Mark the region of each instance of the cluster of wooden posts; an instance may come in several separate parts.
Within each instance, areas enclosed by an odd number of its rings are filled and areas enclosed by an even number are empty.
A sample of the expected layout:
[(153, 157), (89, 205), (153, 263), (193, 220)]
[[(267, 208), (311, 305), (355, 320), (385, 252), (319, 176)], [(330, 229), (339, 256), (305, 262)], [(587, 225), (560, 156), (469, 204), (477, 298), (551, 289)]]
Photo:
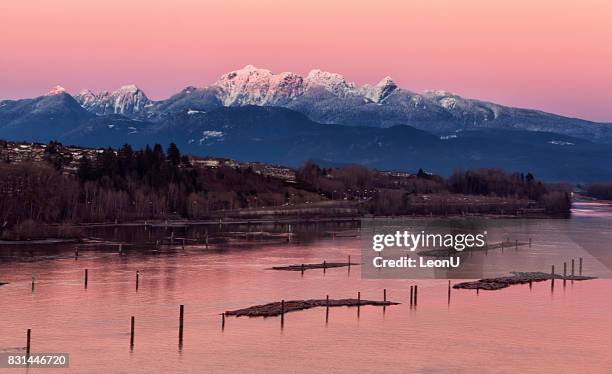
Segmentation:
[[(183, 342), (184, 318), (184, 305), (180, 305), (179, 314), (179, 333), (178, 331), (179, 336), (178, 341), (179, 339), (179, 346), (181, 346), (182, 348)], [(130, 348), (133, 348), (135, 344), (135, 316), (131, 316), (130, 337)], [(26, 346), (26, 356), (29, 356), (31, 351), (31, 339), (32, 335), (31, 333), (31, 329), (27, 329)], [(223, 314), (223, 326), (225, 323), (225, 317)]]
[[(183, 344), (184, 318), (184, 305), (180, 305), (179, 312), (179, 328), (178, 335), (179, 345), (181, 348)], [(411, 308), (417, 305), (418, 286), (410, 286), (410, 302)], [(130, 348), (133, 348), (135, 344), (135, 316), (131, 316), (130, 325)], [(281, 328), (284, 328), (285, 316), (285, 300), (281, 300), (281, 311), (280, 318)], [(26, 352), (29, 357), (31, 346), (31, 329), (27, 329), (27, 337)], [(326, 295), (326, 324), (329, 320), (329, 310), (330, 306), (329, 301), (329, 295)], [(359, 317), (361, 304), (361, 292), (357, 292), (357, 312)], [(88, 282), (89, 270), (84, 268), (84, 287), (87, 288)], [(140, 272), (136, 270), (135, 285), (137, 291), (139, 288), (139, 282)], [(225, 313), (221, 313), (221, 326), (224, 330), (226, 322), (226, 317)], [(387, 290), (386, 287), (383, 291), (383, 301), (387, 302)], [(34, 290), (35, 283), (35, 279), (33, 275), (32, 280), (32, 290)], [(350, 263), (350, 255), (349, 257), (349, 265)], [(449, 296), (450, 294), (450, 287), (449, 289)]]
[[(180, 305), (179, 312), (179, 329), (178, 334), (179, 346), (182, 346), (183, 342), (184, 318), (184, 305)], [(410, 308), (416, 308), (418, 301), (418, 285), (410, 285)], [(130, 339), (130, 347), (133, 348), (135, 340), (135, 316), (131, 316)], [(281, 328), (284, 327), (285, 304), (285, 300), (281, 300), (281, 312), (280, 316)], [(29, 356), (31, 347), (31, 329), (27, 329), (27, 339), (26, 352)], [(565, 286), (567, 278), (567, 262), (563, 262), (563, 282)], [(89, 270), (84, 268), (84, 287), (88, 288), (88, 282)], [(329, 295), (326, 295), (326, 324), (329, 320)], [(551, 287), (554, 288), (555, 278), (555, 266), (552, 264), (551, 277)], [(361, 292), (357, 292), (357, 312), (359, 317), (361, 302)], [(140, 272), (137, 270), (135, 276), (135, 288), (138, 292), (139, 284)], [(575, 260), (571, 258), (571, 276), (571, 281), (575, 275)], [(580, 256), (578, 268), (578, 275), (582, 276), (583, 264), (583, 260)], [(225, 328), (226, 318), (225, 313), (221, 313), (221, 324), (223, 330)], [(451, 296), (451, 282), (449, 279), (448, 284), (448, 301), (450, 304)], [(387, 290), (383, 288), (383, 301), (387, 302)], [(32, 278), (32, 292), (35, 288), (35, 276), (33, 273)], [(351, 262), (351, 258), (349, 255), (347, 265), (350, 271)], [(78, 248), (75, 248), (75, 259), (79, 257)], [(323, 269), (325, 273), (327, 261), (323, 261)], [(208, 244), (208, 235), (206, 235), (206, 244)], [(529, 281), (529, 286), (532, 287), (532, 281)], [(304, 265), (302, 265), (302, 274), (304, 271)], [(515, 242), (517, 249), (518, 247), (518, 241)], [(528, 244), (531, 246), (531, 237)], [(183, 238), (183, 247), (186, 240)]]
[[(563, 276), (562, 278), (564, 287), (566, 285), (567, 277), (567, 262), (563, 262)], [(572, 283), (575, 275), (575, 259), (571, 259), (571, 269), (570, 280), (572, 280)], [(555, 267), (556, 266), (552, 265), (551, 270), (551, 288), (554, 288), (555, 280)], [(582, 277), (583, 269), (583, 260), (581, 256), (579, 259), (578, 271), (578, 275)]]

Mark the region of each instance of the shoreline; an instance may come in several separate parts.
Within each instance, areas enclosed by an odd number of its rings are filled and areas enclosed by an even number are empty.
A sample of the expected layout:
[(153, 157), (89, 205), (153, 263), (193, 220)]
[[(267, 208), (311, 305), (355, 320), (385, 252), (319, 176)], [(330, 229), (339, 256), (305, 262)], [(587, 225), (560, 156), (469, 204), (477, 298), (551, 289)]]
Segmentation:
[[(428, 218), (435, 219), (481, 218), (494, 219), (518, 219), (522, 218), (531, 219), (569, 219), (569, 216), (563, 215), (548, 215), (544, 214), (530, 215), (504, 214), (457, 214), (455, 215), (406, 215), (384, 216), (348, 216), (342, 217), (336, 216), (298, 217), (265, 217), (243, 218), (227, 217), (203, 219), (185, 219), (165, 220), (161, 219), (143, 220), (138, 220), (122, 222), (99, 222), (85, 223), (63, 224), (68, 227), (78, 227), (82, 228), (93, 227), (137, 227), (141, 226), (160, 227), (175, 227), (205, 225), (226, 225), (249, 224), (263, 224), (310, 223), (333, 222), (359, 222), (363, 220), (387, 220), (410, 219), (424, 219)], [(60, 224), (49, 224), (53, 226)]]
[(56, 238), (45, 238), (47, 239), (17, 240), (0, 240), (0, 245), (24, 245), (28, 244), (35, 245), (43, 245), (62, 244), (66, 244), (81, 243), (83, 240), (79, 238), (68, 238), (64, 239)]
[[(78, 228), (82, 229), (91, 228), (125, 227), (178, 228), (185, 228), (191, 226), (254, 225), (267, 224), (297, 224), (340, 223), (356, 223), (365, 220), (392, 220), (413, 219), (417, 220), (428, 219), (471, 219), (475, 218), (488, 219), (551, 219), (555, 220), (572, 218), (571, 216), (547, 215), (517, 215), (471, 214), (469, 215), (408, 215), (386, 216), (350, 216), (286, 217), (272, 217), (244, 218), (226, 217), (203, 219), (185, 219), (165, 220), (161, 219), (151, 220), (138, 220), (122, 222), (103, 222), (63, 224), (55, 223), (47, 225), (51, 227), (57, 227)], [(0, 245), (41, 245), (62, 244), (81, 243), (90, 239), (81, 237), (65, 238), (50, 237), (46, 238), (15, 240), (6, 239), (0, 241)]]

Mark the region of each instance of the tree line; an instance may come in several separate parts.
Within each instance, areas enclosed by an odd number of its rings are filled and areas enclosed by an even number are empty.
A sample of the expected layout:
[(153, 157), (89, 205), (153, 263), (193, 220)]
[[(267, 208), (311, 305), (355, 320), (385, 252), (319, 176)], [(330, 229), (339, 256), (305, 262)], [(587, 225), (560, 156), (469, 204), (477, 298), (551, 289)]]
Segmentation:
[[(317, 192), (331, 199), (362, 200), (371, 214), (457, 214), (481, 204), (481, 209), (475, 213), (500, 213), (503, 209), (508, 213), (519, 209), (534, 208), (542, 209), (548, 214), (567, 214), (571, 208), (570, 189), (563, 185), (547, 184), (537, 180), (531, 173), (507, 173), (498, 169), (456, 170), (450, 177), (446, 178), (428, 173), (421, 169), (415, 174), (411, 175), (373, 170), (362, 166), (354, 165), (338, 168), (323, 168), (313, 163), (309, 162), (297, 171), (297, 182), (310, 186)], [(454, 195), (462, 195), (484, 197), (489, 199), (468, 199), (463, 203)]]
[(599, 199), (608, 200), (612, 200), (612, 182), (598, 182), (587, 185), (584, 189), (584, 191), (587, 196), (593, 197)]
[(166, 151), (159, 144), (139, 150), (126, 145), (117, 150), (109, 148), (101, 150), (94, 158), (82, 157), (78, 162), (76, 173), (70, 174), (61, 168), (57, 150), (61, 145), (54, 143), (45, 156), (45, 162), (0, 163), (0, 231), (6, 231), (30, 221), (53, 224), (65, 223), (107, 222), (152, 219), (185, 218), (207, 218), (215, 211), (230, 209), (282, 205), (288, 202), (299, 203), (319, 197), (311, 192), (285, 185), (281, 180), (267, 177), (256, 173), (249, 167), (233, 167), (222, 165), (215, 168), (197, 168), (191, 165), (189, 158), (181, 154), (176, 144), (171, 144)]
[[(337, 168), (324, 168), (309, 162), (296, 171), (296, 183), (292, 184), (260, 174), (245, 166), (194, 167), (190, 158), (182, 154), (176, 145), (172, 144), (165, 150), (158, 144), (135, 151), (129, 144), (117, 149), (106, 148), (79, 158), (76, 172), (67, 172), (66, 165), (75, 163), (60, 143), (52, 142), (46, 148), (43, 162), (0, 163), (0, 234), (6, 236), (7, 232), (18, 232), (20, 227), (36, 232), (38, 223), (49, 224), (103, 222), (121, 222), (137, 220), (185, 218), (190, 219), (209, 218), (219, 211), (249, 208), (276, 207), (327, 200), (356, 201), (361, 214), (456, 214), (470, 209), (479, 213), (498, 213), (503, 210), (510, 211), (536, 206), (550, 213), (568, 212), (571, 204), (567, 190), (538, 181), (532, 174), (508, 174), (496, 169), (457, 171), (447, 178), (427, 173), (422, 170), (415, 174), (383, 172), (356, 165)], [(484, 196), (488, 199), (465, 199), (460, 196)]]

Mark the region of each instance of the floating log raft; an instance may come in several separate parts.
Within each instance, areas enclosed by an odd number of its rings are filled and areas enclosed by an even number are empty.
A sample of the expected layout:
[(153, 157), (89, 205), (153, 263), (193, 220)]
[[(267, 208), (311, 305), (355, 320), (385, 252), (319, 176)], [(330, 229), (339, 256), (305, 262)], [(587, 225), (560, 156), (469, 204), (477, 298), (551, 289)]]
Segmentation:
[(9, 283), (7, 282), (0, 282), (0, 286), (7, 284)]
[[(308, 300), (299, 300), (280, 302), (274, 302), (231, 311), (226, 311), (224, 315), (228, 316), (233, 315), (238, 317), (242, 316), (255, 317), (269, 317), (278, 316), (284, 313), (308, 309), (318, 307), (333, 307), (348, 306), (348, 307), (369, 305), (378, 306), (383, 306), (398, 305), (398, 302), (351, 299), (312, 299)], [(284, 303), (284, 312), (283, 306)]]
[(456, 289), (472, 289), (495, 290), (501, 289), (518, 284), (526, 284), (532, 282), (539, 282), (553, 279), (562, 279), (579, 281), (594, 279), (597, 277), (577, 275), (563, 277), (563, 275), (557, 274), (538, 272), (511, 272), (512, 276), (493, 278), (486, 278), (475, 281), (459, 283), (452, 286)]
[(498, 249), (514, 249), (520, 246), (526, 246), (531, 244), (528, 242), (501, 242), (479, 247), (468, 247), (462, 251), (458, 251), (453, 248), (440, 248), (429, 250), (417, 252), (418, 255), (424, 257), (448, 257), (454, 255), (459, 255), (463, 253), (472, 252), (493, 250)]
[(346, 267), (350, 266), (361, 265), (359, 263), (339, 262), (322, 262), (324, 263), (310, 264), (291, 265), (285, 266), (278, 266), (270, 268), (270, 270), (295, 271), (303, 271), (313, 269), (326, 269), (331, 268)]

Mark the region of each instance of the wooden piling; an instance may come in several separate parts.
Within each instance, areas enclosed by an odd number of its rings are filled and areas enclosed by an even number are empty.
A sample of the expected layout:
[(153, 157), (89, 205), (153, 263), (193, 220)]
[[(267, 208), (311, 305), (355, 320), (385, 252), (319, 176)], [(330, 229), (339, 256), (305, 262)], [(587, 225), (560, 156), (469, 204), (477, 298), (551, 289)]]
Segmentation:
[(448, 284), (448, 300), (450, 303), (451, 295), (451, 282), (449, 279)]
[(571, 271), (572, 281), (575, 274), (575, 261), (573, 258), (571, 261)]
[(326, 262), (324, 259), (323, 264), (323, 269), (325, 273), (326, 271)]
[(358, 301), (357, 305), (359, 309), (360, 308), (361, 300), (361, 294), (362, 293), (358, 292)]
[(416, 306), (418, 302), (418, 285), (415, 285), (414, 288), (414, 305)]
[(583, 260), (581, 256), (579, 259), (579, 275), (582, 275), (582, 268)]
[(222, 318), (222, 329), (224, 329), (225, 325), (225, 313), (223, 313), (221, 314)]
[(566, 279), (567, 273), (567, 262), (564, 262), (563, 277), (564, 281)]
[(326, 324), (328, 323), (329, 317), (329, 295), (326, 295)]
[(85, 269), (84, 281), (84, 285), (86, 289), (88, 285), (88, 269)]
[(414, 292), (414, 286), (410, 286), (410, 306), (414, 305), (413, 304)]
[(385, 289), (383, 289), (383, 301), (386, 302), (387, 300), (387, 290)]
[(179, 317), (179, 344), (182, 344), (183, 340), (184, 319), (184, 305), (181, 304), (180, 306)]
[(32, 276), (32, 280), (31, 287), (33, 293), (35, 289), (35, 275), (33, 272)]
[(351, 266), (351, 257), (352, 256), (348, 255), (348, 263), (347, 263), (349, 270)]
[(31, 347), (31, 329), (27, 329), (26, 353), (27, 357), (28, 356), (30, 355)]
[(555, 275), (555, 269), (554, 265), (552, 265), (551, 274), (551, 287), (554, 287)]
[(136, 273), (136, 290), (140, 289), (139, 288), (139, 270), (137, 270)]
[(130, 347), (133, 347), (134, 345), (135, 326), (135, 317), (133, 316), (131, 316), (131, 320), (130, 339)]
[(284, 325), (285, 304), (285, 301), (283, 300), (281, 300), (281, 327), (285, 326)]

